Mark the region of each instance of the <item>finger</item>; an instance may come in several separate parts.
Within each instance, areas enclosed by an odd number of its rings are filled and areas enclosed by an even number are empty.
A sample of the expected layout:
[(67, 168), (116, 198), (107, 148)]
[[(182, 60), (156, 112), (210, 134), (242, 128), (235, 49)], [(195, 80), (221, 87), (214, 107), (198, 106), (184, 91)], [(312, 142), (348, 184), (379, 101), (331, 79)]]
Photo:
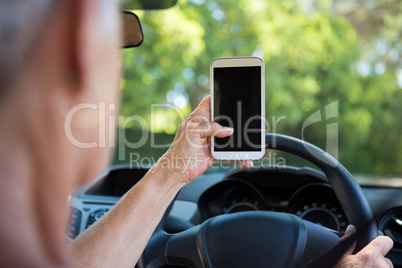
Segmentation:
[(391, 260), (387, 258), (384, 258), (384, 260), (389, 267), (393, 267), (393, 264)]
[(210, 108), (210, 95), (209, 95), (203, 99), (198, 106), (197, 110), (198, 109), (205, 110), (209, 110)]
[(378, 236), (365, 247), (358, 253), (365, 254), (370, 254), (374, 252), (378, 252), (382, 254), (382, 256), (384, 256), (391, 250), (393, 246), (393, 242), (392, 239), (386, 236)]
[(211, 166), (219, 160), (217, 160), (211, 157), (210, 159), (209, 157), (209, 166)]
[(229, 136), (233, 134), (234, 130), (233, 128), (221, 126), (219, 123), (211, 121), (207, 122), (204, 122), (200, 123), (195, 127), (196, 131), (200, 134), (201, 137), (206, 138), (204, 137), (216, 136), (221, 138)]
[(212, 120), (210, 118), (210, 96), (208, 95), (207, 97), (203, 99), (196, 109), (190, 114), (189, 119), (190, 120), (194, 122), (199, 122)]
[(242, 167), (249, 168), (254, 166), (253, 162), (248, 160), (244, 160), (240, 161), (236, 160), (222, 160), (222, 162), (233, 163), (240, 164)]
[(234, 131), (233, 128), (225, 127), (223, 127), (219, 129), (214, 132), (213, 131), (213, 136), (215, 136), (219, 138), (222, 138), (227, 137), (233, 134)]
[(356, 230), (355, 226), (350, 225), (342, 238), (340, 238), (337, 245), (327, 253), (320, 257), (310, 262), (308, 266), (309, 268), (318, 267), (316, 268), (327, 267), (332, 267), (342, 259), (352, 254), (355, 248), (357, 239)]
[(253, 163), (254, 162), (245, 160), (243, 161), (238, 161), (238, 162), (242, 167), (249, 168), (253, 167)]
[(345, 235), (349, 235), (349, 236), (356, 232), (356, 230), (357, 230), (355, 226), (351, 224), (349, 224), (345, 232)]
[(339, 239), (338, 243), (340, 243), (349, 237), (353, 235), (356, 231), (356, 227), (350, 224), (347, 228), (344, 235)]
[(341, 237), (338, 242), (338, 246), (336, 247), (344, 249), (343, 250), (343, 255), (351, 255), (355, 249), (357, 241), (356, 236), (356, 231), (357, 231), (356, 227), (352, 225), (348, 225), (348, 226), (345, 232), (344, 236)]

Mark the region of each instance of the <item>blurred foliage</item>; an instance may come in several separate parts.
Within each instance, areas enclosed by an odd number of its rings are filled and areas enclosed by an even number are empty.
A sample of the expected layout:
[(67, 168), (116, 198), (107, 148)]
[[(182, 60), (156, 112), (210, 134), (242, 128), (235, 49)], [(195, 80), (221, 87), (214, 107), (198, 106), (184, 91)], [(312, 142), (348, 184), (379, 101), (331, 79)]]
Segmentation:
[[(307, 140), (323, 148), (326, 144), (326, 124), (339, 123), (339, 159), (351, 172), (380, 175), (402, 174), (402, 85), (401, 56), (402, 46), (400, 40), (402, 25), (402, 1), (315, 0), (236, 0), (182, 0), (175, 7), (165, 11), (137, 12), (142, 21), (146, 40), (140, 48), (124, 51), (125, 79), (121, 81), (123, 102), (121, 116), (138, 115), (146, 119), (149, 130), (166, 134), (170, 139), (183, 119), (177, 111), (161, 107), (152, 119), (151, 108), (153, 104), (171, 104), (187, 116), (209, 92), (209, 66), (213, 58), (252, 55), (262, 57), (266, 63), (266, 96), (267, 118), (271, 125), (277, 120), (276, 132), (301, 137), (303, 123), (314, 112), (321, 109), (324, 118), (325, 106), (335, 101), (339, 102), (339, 117), (311, 125), (305, 134)], [(160, 156), (161, 152), (148, 147), (142, 149), (144, 156)], [(144, 127), (135, 123), (125, 126), (135, 132)], [(287, 117), (278, 121), (281, 116)]]
[(169, 8), (173, 6), (177, 3), (177, 0), (125, 0), (123, 3), (123, 7), (126, 9), (135, 9), (152, 10), (156, 10), (165, 9)]

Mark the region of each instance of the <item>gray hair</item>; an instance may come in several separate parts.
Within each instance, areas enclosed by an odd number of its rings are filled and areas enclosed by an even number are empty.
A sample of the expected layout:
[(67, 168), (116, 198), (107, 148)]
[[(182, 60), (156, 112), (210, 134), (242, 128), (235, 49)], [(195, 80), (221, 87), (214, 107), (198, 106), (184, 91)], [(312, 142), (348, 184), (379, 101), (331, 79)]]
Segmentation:
[(0, 0), (0, 101), (6, 92), (7, 88), (12, 87), (19, 75), (19, 71), (37, 42), (41, 33), (52, 12), (53, 7), (58, 0)]

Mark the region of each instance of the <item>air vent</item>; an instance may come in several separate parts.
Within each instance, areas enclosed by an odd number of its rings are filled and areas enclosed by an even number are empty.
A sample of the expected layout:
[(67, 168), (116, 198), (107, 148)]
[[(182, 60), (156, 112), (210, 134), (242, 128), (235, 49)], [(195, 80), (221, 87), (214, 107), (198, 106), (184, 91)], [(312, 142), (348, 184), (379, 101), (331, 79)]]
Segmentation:
[(82, 213), (81, 211), (73, 207), (70, 207), (68, 215), (69, 224), (68, 227), (67, 234), (69, 238), (74, 239), (79, 234), (80, 230), (81, 223)]
[(86, 227), (87, 228), (97, 221), (99, 219), (109, 211), (110, 210), (106, 208), (104, 209), (100, 209), (93, 212), (89, 215)]
[(394, 241), (394, 245), (393, 250), (402, 252), (402, 207), (395, 209), (391, 211), (385, 214), (385, 215), (380, 222), (379, 227), (379, 228), (384, 234), (388, 236)]

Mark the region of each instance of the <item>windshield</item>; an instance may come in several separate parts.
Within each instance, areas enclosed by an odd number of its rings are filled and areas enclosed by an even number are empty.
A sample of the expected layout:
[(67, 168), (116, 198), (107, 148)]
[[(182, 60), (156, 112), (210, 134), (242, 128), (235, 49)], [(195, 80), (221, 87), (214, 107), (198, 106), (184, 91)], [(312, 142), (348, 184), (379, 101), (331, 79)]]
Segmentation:
[[(125, 75), (121, 82), (122, 105), (120, 114), (119, 133), (114, 164), (151, 165), (167, 150), (179, 125), (209, 92), (209, 68), (212, 60), (219, 57), (256, 56), (263, 58), (266, 64), (266, 117), (269, 124), (266, 131), (285, 134), (304, 139), (326, 150), (337, 158), (352, 173), (375, 177), (402, 177), (402, 104), (401, 36), (402, 22), (402, 2), (385, 0), (361, 1), (251, 0), (216, 0), (182, 0), (173, 8), (162, 11), (135, 11), (142, 20), (145, 38), (141, 47), (123, 51)], [(268, 164), (278, 164), (283, 156), (286, 164), (305, 165), (300, 159), (294, 159), (283, 154), (267, 152)]]

